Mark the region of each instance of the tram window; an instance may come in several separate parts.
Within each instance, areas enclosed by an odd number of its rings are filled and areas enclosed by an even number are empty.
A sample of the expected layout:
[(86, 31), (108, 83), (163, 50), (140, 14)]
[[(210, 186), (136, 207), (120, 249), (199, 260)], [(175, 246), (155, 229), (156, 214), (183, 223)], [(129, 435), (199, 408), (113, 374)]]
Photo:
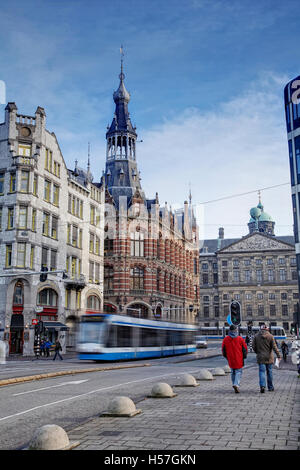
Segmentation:
[(127, 326), (118, 326), (117, 336), (118, 340), (117, 338), (118, 347), (128, 347), (132, 346), (132, 339), (131, 341), (132, 335), (132, 328)]
[(149, 346), (149, 347), (153, 346), (157, 346), (158, 342), (158, 331), (150, 328), (142, 328), (140, 332), (141, 334), (141, 346), (144, 347)]
[(109, 328), (108, 337), (106, 347), (117, 347), (117, 326), (113, 325), (110, 325)]

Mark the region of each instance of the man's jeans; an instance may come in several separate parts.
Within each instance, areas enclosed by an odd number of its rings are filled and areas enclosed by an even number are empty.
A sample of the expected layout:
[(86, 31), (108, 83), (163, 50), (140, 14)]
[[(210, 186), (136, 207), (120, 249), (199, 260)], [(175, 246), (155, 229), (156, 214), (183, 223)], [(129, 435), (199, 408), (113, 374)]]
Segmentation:
[(260, 387), (266, 387), (266, 373), (267, 375), (267, 385), (269, 390), (271, 390), (275, 387), (273, 387), (273, 383), (272, 368), (273, 364), (259, 364), (259, 383)]
[(240, 387), (240, 383), (242, 374), (242, 368), (240, 369), (231, 369), (231, 373), (232, 385), (235, 386)]

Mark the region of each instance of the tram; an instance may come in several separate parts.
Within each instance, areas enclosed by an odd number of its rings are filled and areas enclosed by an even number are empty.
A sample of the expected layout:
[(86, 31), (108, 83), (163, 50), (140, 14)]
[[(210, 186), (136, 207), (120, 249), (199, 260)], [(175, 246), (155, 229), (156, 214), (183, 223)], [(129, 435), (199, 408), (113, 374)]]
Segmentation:
[(79, 325), (77, 340), (77, 351), (81, 360), (107, 361), (112, 361), (136, 359), (161, 357), (191, 353), (196, 351), (195, 336), (197, 330), (197, 326), (188, 324), (138, 318), (125, 315), (109, 314), (88, 314), (82, 316)]
[[(204, 336), (208, 339), (220, 339), (224, 338), (224, 336), (228, 334), (229, 326), (223, 327), (203, 327), (198, 328), (197, 334)], [(284, 328), (280, 326), (272, 326), (270, 331), (276, 340), (286, 340), (287, 338)], [(240, 326), (239, 329), (240, 334), (244, 337), (248, 334), (248, 330), (246, 326)], [(252, 326), (252, 335), (254, 335), (260, 330), (260, 326)]]

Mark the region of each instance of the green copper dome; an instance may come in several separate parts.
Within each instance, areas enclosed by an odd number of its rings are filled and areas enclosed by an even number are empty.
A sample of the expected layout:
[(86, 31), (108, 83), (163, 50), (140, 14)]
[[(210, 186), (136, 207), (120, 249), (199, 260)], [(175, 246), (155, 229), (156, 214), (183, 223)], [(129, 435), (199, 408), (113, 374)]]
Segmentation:
[(265, 212), (262, 212), (259, 218), (259, 221), (262, 222), (273, 222), (273, 220), (271, 216)]
[(251, 208), (250, 212), (251, 218), (255, 219), (259, 218), (261, 214), (261, 210), (257, 207), (252, 207), (254, 208)]

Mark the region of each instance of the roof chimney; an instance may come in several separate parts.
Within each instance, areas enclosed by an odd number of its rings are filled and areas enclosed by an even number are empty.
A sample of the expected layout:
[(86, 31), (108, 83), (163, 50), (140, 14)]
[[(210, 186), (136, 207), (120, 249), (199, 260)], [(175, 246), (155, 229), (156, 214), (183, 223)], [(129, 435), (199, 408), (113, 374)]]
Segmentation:
[(225, 228), (221, 227), (219, 229), (219, 239), (224, 239), (224, 229)]

